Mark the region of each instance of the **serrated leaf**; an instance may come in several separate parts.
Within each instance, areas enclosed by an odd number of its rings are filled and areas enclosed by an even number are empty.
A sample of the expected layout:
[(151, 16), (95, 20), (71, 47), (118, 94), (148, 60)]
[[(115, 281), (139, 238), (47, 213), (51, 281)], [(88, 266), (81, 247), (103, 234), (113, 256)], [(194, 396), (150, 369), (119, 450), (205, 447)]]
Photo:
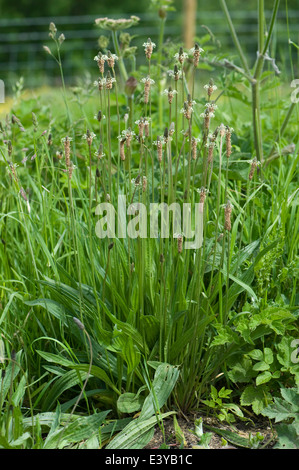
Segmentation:
[(144, 400), (139, 396), (133, 393), (128, 392), (121, 395), (120, 395), (117, 401), (117, 408), (120, 413), (125, 413), (129, 414), (134, 413), (138, 411), (142, 408), (142, 405)]
[(243, 357), (240, 361), (235, 364), (228, 373), (229, 378), (235, 383), (240, 382), (240, 383), (247, 382), (248, 382), (256, 375), (252, 368), (252, 362), (249, 358)]
[(255, 349), (251, 351), (248, 354), (251, 358), (258, 361), (262, 361), (264, 357), (262, 351), (258, 349)]
[(252, 385), (248, 385), (244, 390), (241, 395), (240, 400), (240, 404), (243, 406), (252, 406), (253, 411), (258, 415), (263, 411), (266, 405), (267, 401), (271, 400), (271, 396), (268, 392), (267, 388), (262, 386), (257, 388)]
[(276, 449), (299, 449), (299, 422), (288, 424), (283, 423), (278, 425), (276, 428), (278, 440), (274, 447)]
[[(287, 401), (284, 398), (276, 397), (274, 399), (274, 403), (269, 405), (263, 410), (262, 414), (270, 418), (271, 419), (275, 419), (275, 422), (280, 422), (286, 420), (290, 418), (294, 418), (298, 417), (299, 412), (299, 408), (298, 404)], [(293, 390), (292, 394), (296, 393), (298, 397), (298, 390), (292, 389)], [(291, 398), (288, 396), (288, 400)]]

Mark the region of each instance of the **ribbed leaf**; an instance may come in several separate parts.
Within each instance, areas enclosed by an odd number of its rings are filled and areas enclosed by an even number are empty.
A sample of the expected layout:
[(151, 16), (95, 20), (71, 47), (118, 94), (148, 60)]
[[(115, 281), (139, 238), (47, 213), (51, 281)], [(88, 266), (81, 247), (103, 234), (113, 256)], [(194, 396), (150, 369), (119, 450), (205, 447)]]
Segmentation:
[[(157, 423), (157, 416), (150, 417), (152, 418), (142, 420), (139, 418), (130, 422), (106, 447), (106, 449), (141, 449), (151, 440), (154, 431), (154, 427)], [(159, 416), (160, 419), (163, 419), (175, 413), (173, 412), (168, 412)]]
[(161, 364), (156, 370), (153, 382), (152, 381), (151, 391), (149, 395), (145, 400), (139, 419), (147, 419), (154, 414), (159, 411), (166, 402), (176, 383), (178, 379), (179, 375), (179, 371), (177, 367), (172, 366), (168, 364)]
[(72, 443), (77, 443), (88, 438), (95, 433), (99, 433), (99, 428), (103, 422), (110, 411), (110, 410), (99, 413), (96, 413), (90, 416), (84, 417), (77, 417), (77, 419), (69, 424), (68, 424), (66, 428), (63, 427), (53, 433), (45, 444), (43, 449), (53, 449), (57, 447), (62, 448)]
[[(54, 354), (42, 351), (37, 350), (37, 353), (41, 355), (45, 359), (50, 362), (62, 365), (66, 367), (74, 369), (80, 371), (87, 372), (89, 369), (89, 364), (77, 364), (61, 356)], [(108, 386), (114, 390), (117, 394), (121, 394), (120, 393), (108, 376), (105, 371), (97, 366), (92, 365), (91, 370), (91, 375), (98, 378), (104, 382)]]

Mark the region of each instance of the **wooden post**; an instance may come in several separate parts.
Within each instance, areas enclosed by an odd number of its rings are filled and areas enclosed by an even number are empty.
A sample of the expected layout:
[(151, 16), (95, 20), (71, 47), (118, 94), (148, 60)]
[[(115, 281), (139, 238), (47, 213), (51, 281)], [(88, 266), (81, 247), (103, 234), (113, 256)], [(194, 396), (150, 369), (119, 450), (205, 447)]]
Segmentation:
[(194, 39), (196, 35), (196, 18), (197, 4), (197, 0), (184, 0), (183, 12), (184, 18), (184, 41), (185, 47), (189, 49), (194, 46)]

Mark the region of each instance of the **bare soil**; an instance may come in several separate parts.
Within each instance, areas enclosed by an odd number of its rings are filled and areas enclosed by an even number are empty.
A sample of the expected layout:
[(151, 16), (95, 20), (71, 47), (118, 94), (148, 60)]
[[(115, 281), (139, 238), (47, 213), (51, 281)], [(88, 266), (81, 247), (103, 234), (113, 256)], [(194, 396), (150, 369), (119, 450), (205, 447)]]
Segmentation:
[[(205, 427), (206, 424), (218, 429), (231, 431), (237, 433), (240, 437), (249, 438), (250, 434), (254, 436), (259, 432), (264, 438), (260, 445), (260, 448), (272, 448), (275, 443), (275, 437), (268, 421), (264, 419), (257, 419), (253, 424), (252, 420), (235, 423), (231, 426), (221, 422), (215, 418), (211, 417), (205, 417), (193, 414), (186, 416), (177, 416), (177, 420), (185, 439), (184, 449), (198, 448), (199, 442), (198, 438), (193, 433), (195, 420), (202, 417), (203, 421), (203, 432), (212, 432), (212, 437), (209, 443), (209, 449), (236, 449), (241, 448), (229, 442), (224, 447), (221, 436)], [(177, 449), (182, 448), (179, 441), (176, 437), (174, 426), (173, 417), (164, 420), (165, 440), (167, 445), (171, 448)], [(153, 438), (144, 449), (159, 449), (164, 442), (162, 431), (157, 427)]]

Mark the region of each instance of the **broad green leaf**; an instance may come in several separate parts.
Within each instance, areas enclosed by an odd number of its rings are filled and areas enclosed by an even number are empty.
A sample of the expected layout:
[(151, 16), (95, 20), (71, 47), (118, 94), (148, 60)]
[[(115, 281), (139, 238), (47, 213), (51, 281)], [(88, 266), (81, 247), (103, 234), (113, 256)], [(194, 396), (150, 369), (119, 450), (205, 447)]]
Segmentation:
[(258, 371), (264, 371), (269, 369), (270, 368), (269, 364), (265, 363), (267, 362), (261, 361), (253, 365), (253, 370)]
[(255, 349), (253, 350), (248, 353), (247, 354), (253, 359), (258, 361), (262, 361), (264, 357), (263, 353), (262, 351), (258, 349)]
[(249, 382), (256, 374), (253, 370), (252, 366), (252, 362), (249, 358), (243, 357), (240, 361), (235, 364), (228, 372), (229, 377), (234, 383), (238, 383)]
[(235, 432), (227, 430), (216, 428), (209, 425), (205, 425), (206, 428), (211, 431), (221, 436), (234, 445), (238, 447), (246, 448), (250, 448), (250, 444), (249, 439), (242, 437), (238, 434)]
[(66, 371), (62, 376), (55, 380), (54, 384), (53, 384), (48, 392), (44, 401), (43, 400), (43, 405), (42, 409), (45, 411), (50, 410), (57, 401), (58, 398), (67, 390), (81, 382), (85, 380), (87, 376), (87, 373), (75, 371), (76, 370)]
[(161, 364), (157, 369), (155, 373), (154, 379), (151, 385), (151, 389), (150, 393), (144, 402), (141, 413), (139, 419), (146, 419), (148, 418), (160, 410), (164, 404), (165, 404), (177, 381), (179, 376), (179, 371), (177, 367), (171, 366), (167, 364)]
[[(77, 364), (61, 356), (43, 351), (37, 350), (37, 353), (41, 355), (45, 359), (50, 362), (53, 362), (64, 366), (70, 368), (80, 371), (87, 372), (89, 369), (89, 364)], [(120, 394), (119, 390), (115, 386), (104, 370), (97, 366), (91, 365), (91, 376), (97, 377), (101, 380), (108, 386), (114, 390), (118, 394)]]
[(142, 449), (151, 439), (153, 435), (155, 425), (157, 425), (158, 421), (167, 417), (175, 413), (174, 411), (170, 412), (164, 413), (159, 416), (153, 416), (149, 418), (141, 419), (139, 418), (132, 421), (106, 446), (106, 449)]
[(136, 345), (133, 342), (131, 338), (127, 338), (122, 350), (122, 355), (127, 364), (127, 374), (130, 374), (138, 367), (141, 357), (140, 351), (138, 350)]
[(271, 349), (266, 347), (265, 349), (264, 347), (264, 361), (268, 364), (272, 364), (274, 359), (273, 353)]
[(126, 413), (128, 414), (135, 413), (141, 409), (144, 399), (141, 397), (133, 393), (127, 392), (119, 396), (118, 400), (117, 401), (117, 408), (120, 413)]
[(21, 405), (25, 394), (26, 384), (26, 377), (23, 375), (21, 379), (18, 384), (17, 388), (12, 397), (12, 401), (15, 407), (17, 407)]
[(266, 371), (263, 372), (256, 377), (256, 384), (257, 386), (268, 382), (271, 380), (272, 376), (271, 372), (270, 372), (266, 370)]
[(272, 400), (271, 395), (268, 391), (267, 386), (254, 387), (253, 385), (248, 385), (244, 390), (241, 395), (240, 400), (240, 404), (243, 406), (252, 406), (253, 411), (258, 415), (263, 412), (264, 409), (268, 402)]
[(147, 345), (151, 349), (154, 345), (159, 337), (160, 327), (160, 322), (155, 316), (151, 315), (142, 315), (140, 318), (140, 325), (145, 337)]
[(299, 449), (299, 422), (288, 423), (290, 424), (282, 423), (276, 426), (278, 441), (273, 448), (278, 449)]
[(57, 447), (62, 448), (72, 443), (77, 443), (88, 438), (93, 434), (99, 433), (99, 428), (107, 416), (110, 412), (110, 410), (106, 411), (92, 414), (91, 416), (79, 417), (73, 421), (56, 431), (52, 433), (49, 439), (45, 444), (44, 449), (53, 449)]

